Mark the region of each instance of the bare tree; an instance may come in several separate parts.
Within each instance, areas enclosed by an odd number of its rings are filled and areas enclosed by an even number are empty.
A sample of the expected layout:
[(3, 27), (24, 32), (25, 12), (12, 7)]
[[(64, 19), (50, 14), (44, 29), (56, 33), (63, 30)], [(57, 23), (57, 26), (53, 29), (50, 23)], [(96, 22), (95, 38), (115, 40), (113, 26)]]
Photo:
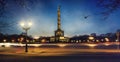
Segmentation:
[(22, 8), (24, 8), (24, 10), (30, 11), (32, 9), (32, 5), (33, 7), (35, 3), (40, 1), (38, 0), (14, 0), (17, 5)]
[(120, 0), (98, 0), (97, 6), (101, 8), (102, 9), (104, 10), (100, 12), (102, 13), (100, 14), (102, 14), (104, 19), (106, 19), (114, 12), (120, 8)]
[[(15, 22), (14, 23), (11, 21), (11, 22), (9, 22), (8, 21), (6, 22), (6, 20), (4, 20), (5, 17), (5, 19), (11, 16), (8, 16), (6, 13), (10, 13), (9, 9), (8, 8), (9, 7), (9, 4), (10, 3), (9, 0), (0, 0), (0, 31), (4, 30), (4, 29), (9, 29), (9, 27), (12, 27), (12, 24), (14, 26), (14, 24), (16, 24)], [(28, 4), (31, 4), (31, 6), (33, 5), (34, 2), (34, 0), (11, 0), (14, 4), (17, 5), (18, 7), (23, 8), (24, 10), (29, 11), (31, 10), (31, 7), (30, 6), (28, 6)], [(37, 1), (37, 0), (36, 0)], [(12, 14), (11, 15), (12, 15)], [(12, 23), (11, 23), (12, 22)]]
[(2, 19), (6, 16), (5, 14), (7, 6), (7, 4), (6, 0), (0, 0), (0, 31), (4, 29), (2, 28), (6, 28), (8, 25), (9, 24)]
[(6, 6), (7, 4), (5, 0), (0, 0), (0, 18), (2, 15), (3, 17), (5, 12)]

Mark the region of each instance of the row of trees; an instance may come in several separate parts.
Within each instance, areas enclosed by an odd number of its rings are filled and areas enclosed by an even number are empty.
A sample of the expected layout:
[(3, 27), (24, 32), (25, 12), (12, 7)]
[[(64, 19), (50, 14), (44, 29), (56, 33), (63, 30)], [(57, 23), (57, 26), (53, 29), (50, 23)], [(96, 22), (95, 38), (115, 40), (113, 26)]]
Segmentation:
[(116, 38), (116, 34), (112, 34), (114, 35), (109, 35), (111, 36), (107, 35), (101, 36), (102, 35), (98, 36), (85, 35), (79, 36), (75, 36), (71, 38), (70, 37), (70, 42), (72, 42), (77, 43), (75, 42), (82, 43), (93, 43), (106, 42), (116, 42), (117, 36)]
[[(5, 34), (0, 33), (0, 42), (13, 42), (17, 43), (15, 42), (20, 43), (24, 43), (25, 41), (26, 36), (23, 34), (19, 34), (21, 35), (15, 34), (11, 35)], [(27, 40), (29, 40), (29, 41), (34, 39), (30, 36), (27, 36)]]
[[(119, 39), (117, 39), (118, 37), (117, 38), (116, 33), (108, 33), (106, 34), (102, 35), (104, 34), (98, 35), (86, 35), (74, 36), (68, 39), (70, 40), (63, 43), (89, 43), (89, 42), (93, 43), (106, 42), (117, 42), (115, 41)], [(25, 33), (19, 34), (20, 35), (16, 34), (11, 35), (5, 34), (0, 33), (0, 42), (12, 42), (17, 43), (15, 42), (20, 43), (25, 43), (26, 42), (26, 38)], [(32, 37), (33, 36), (27, 36), (27, 42), (30, 43), (50, 43), (50, 38), (52, 37), (46, 37), (42, 36), (38, 38), (37, 39)], [(120, 40), (120, 35), (119, 38)]]

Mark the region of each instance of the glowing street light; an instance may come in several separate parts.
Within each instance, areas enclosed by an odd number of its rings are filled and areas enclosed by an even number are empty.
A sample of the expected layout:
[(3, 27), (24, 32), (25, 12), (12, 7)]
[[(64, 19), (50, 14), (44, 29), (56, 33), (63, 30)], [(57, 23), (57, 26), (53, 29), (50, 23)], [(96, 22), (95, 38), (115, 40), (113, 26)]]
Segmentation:
[(21, 22), (20, 24), (23, 29), (24, 31), (25, 29), (26, 36), (25, 41), (26, 39), (25, 45), (26, 43), (25, 48), (25, 52), (28, 52), (28, 48), (27, 41), (27, 34), (29, 29), (31, 28), (32, 24), (31, 22)]
[(8, 40), (4, 39), (4, 41), (3, 39), (4, 43)]
[(106, 41), (109, 42), (109, 38), (105, 38)]
[(91, 36), (90, 35), (89, 40), (93, 40), (95, 38)]
[(88, 37), (89, 41), (90, 42), (94, 40), (94, 37), (92, 36), (90, 36)]
[(21, 22), (20, 24), (23, 29), (23, 30), (27, 31), (31, 28), (32, 24), (31, 22)]

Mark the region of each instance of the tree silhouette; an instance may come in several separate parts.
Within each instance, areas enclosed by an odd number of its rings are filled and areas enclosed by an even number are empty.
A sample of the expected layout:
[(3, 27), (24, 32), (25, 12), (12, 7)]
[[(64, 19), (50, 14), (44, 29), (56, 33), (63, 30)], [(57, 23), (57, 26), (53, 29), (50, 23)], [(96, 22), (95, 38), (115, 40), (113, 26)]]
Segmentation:
[[(13, 21), (9, 22), (7, 21), (6, 23), (6, 20), (3, 20), (9, 18), (10, 17), (12, 17), (8, 15), (5, 13), (9, 13), (12, 15), (14, 14), (12, 14), (11, 13), (11, 11), (9, 11), (9, 7), (8, 9), (10, 2), (10, 0), (4, 0), (0, 0), (0, 31), (4, 30), (5, 29), (9, 29), (9, 27), (13, 27), (11, 26), (17, 23), (13, 22), (15, 23), (11, 22)], [(32, 8), (28, 6), (28, 4), (32, 4), (30, 5), (32, 6), (35, 1), (37, 1), (37, 0), (33, 1), (35, 0), (11, 0), (15, 5), (18, 5), (16, 6), (24, 9), (24, 10), (28, 11), (32, 10), (30, 9)]]
[(104, 19), (106, 19), (114, 12), (120, 8), (120, 0), (98, 0), (97, 5), (99, 7), (103, 9), (103, 11), (101, 11), (101, 15), (102, 14)]

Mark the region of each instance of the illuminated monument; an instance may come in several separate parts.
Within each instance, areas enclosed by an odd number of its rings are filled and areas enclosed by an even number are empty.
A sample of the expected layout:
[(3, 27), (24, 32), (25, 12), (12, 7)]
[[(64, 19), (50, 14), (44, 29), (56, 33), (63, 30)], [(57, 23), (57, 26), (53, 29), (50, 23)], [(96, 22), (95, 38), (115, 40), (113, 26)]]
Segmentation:
[(64, 32), (61, 28), (61, 18), (60, 7), (59, 5), (57, 12), (57, 17), (58, 15), (57, 22), (57, 30), (55, 32), (55, 36), (53, 37), (51, 37), (51, 41), (54, 42), (68, 42), (68, 38), (66, 37), (64, 37)]

